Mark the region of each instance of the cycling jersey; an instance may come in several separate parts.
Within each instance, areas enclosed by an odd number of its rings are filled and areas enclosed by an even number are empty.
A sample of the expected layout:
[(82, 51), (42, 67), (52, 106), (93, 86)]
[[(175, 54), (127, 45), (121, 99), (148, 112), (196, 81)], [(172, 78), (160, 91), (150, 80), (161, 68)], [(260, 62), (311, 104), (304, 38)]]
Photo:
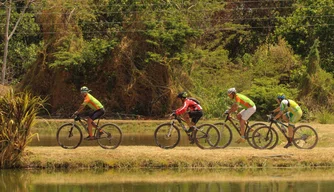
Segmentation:
[(81, 104), (84, 106), (88, 105), (91, 109), (96, 110), (104, 108), (102, 104), (94, 97), (90, 94), (88, 92), (84, 98), (84, 102)]
[(176, 115), (179, 115), (184, 113), (189, 110), (190, 111), (198, 111), (202, 110), (202, 107), (194, 101), (187, 98), (184, 101), (183, 106), (176, 110)]
[(295, 101), (291, 100), (289, 100), (285, 99), (281, 101), (280, 108), (281, 111), (287, 110), (286, 116), (289, 118), (291, 124), (297, 123), (300, 119), (303, 113), (300, 107)]
[(255, 103), (250, 99), (246, 96), (239, 93), (236, 93), (235, 96), (235, 101), (239, 104), (245, 109), (247, 109), (255, 106)]
[(294, 114), (296, 114), (300, 112), (301, 110), (300, 106), (294, 101), (292, 100), (283, 99), (285, 100), (282, 100), (280, 106), (280, 110), (282, 111), (286, 110)]

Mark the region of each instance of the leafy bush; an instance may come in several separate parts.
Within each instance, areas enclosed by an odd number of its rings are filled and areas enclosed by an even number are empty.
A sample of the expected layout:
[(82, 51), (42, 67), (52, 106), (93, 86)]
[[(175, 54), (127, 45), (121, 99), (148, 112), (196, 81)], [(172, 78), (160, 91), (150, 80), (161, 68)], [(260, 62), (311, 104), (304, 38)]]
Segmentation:
[(25, 148), (32, 138), (31, 129), (35, 122), (36, 117), (40, 109), (44, 108), (43, 105), (45, 101), (39, 97), (35, 97), (28, 93), (21, 93), (15, 94), (13, 90), (10, 90), (7, 94), (0, 99), (0, 158), (0, 168), (6, 168), (15, 167), (19, 161), (22, 153)]

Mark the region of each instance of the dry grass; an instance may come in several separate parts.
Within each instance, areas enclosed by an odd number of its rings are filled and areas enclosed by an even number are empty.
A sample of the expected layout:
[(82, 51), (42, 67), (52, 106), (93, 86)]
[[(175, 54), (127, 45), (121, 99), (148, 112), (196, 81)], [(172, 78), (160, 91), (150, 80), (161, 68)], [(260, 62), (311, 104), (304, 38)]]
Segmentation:
[(245, 168), (264, 167), (268, 168), (275, 167), (325, 167), (334, 165), (334, 147), (322, 148), (317, 148), (310, 150), (300, 150), (295, 148), (283, 149), (281, 145), (273, 150), (256, 150), (249, 147), (231, 148), (212, 150), (202, 150), (196, 147), (177, 147), (171, 150), (164, 150), (157, 147), (141, 146), (121, 146), (114, 150), (105, 150), (99, 147), (80, 147), (74, 150), (66, 150), (59, 147), (27, 147), (27, 154), (24, 158), (24, 162), (21, 166), (35, 168), (91, 168), (148, 168), (215, 168), (222, 167)]
[(4, 95), (9, 91), (10, 87), (8, 86), (0, 85), (0, 96), (3, 96)]

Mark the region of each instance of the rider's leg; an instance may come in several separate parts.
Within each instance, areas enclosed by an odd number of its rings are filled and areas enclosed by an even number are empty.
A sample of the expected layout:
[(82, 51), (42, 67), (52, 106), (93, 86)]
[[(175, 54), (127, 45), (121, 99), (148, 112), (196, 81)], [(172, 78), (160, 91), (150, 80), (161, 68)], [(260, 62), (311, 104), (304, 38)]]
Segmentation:
[(288, 147), (292, 146), (293, 132), (293, 126), (294, 125), (290, 124), (290, 114), (288, 111), (287, 113), (282, 115), (282, 118), (284, 122), (288, 123), (288, 141), (286, 145), (285, 144), (284, 148), (288, 148)]
[[(92, 127), (97, 128), (97, 126), (94, 121), (95, 120), (103, 116), (105, 112), (104, 109), (101, 109), (94, 111), (92, 115), (88, 118), (88, 125), (92, 125), (90, 126), (90, 130), (92, 134)], [(100, 133), (102, 133), (102, 130), (100, 130)], [(90, 119), (90, 124), (89, 122)], [(90, 137), (91, 135), (90, 133)]]
[(92, 123), (93, 121), (89, 116), (87, 120), (88, 126), (88, 133), (91, 138), (93, 136), (92, 131)]

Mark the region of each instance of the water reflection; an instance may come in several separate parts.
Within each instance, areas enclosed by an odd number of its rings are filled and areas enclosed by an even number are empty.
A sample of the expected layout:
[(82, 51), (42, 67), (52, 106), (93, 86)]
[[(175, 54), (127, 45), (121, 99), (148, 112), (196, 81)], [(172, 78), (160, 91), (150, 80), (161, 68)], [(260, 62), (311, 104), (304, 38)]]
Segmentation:
[(81, 192), (98, 191), (151, 192), (169, 191), (167, 192), (253, 192), (311, 192), (334, 191), (334, 170), (328, 169), (309, 169), (305, 170), (295, 169), (245, 169), (239, 170), (233, 169), (189, 170), (191, 169), (169, 170), (146, 170), (140, 169), (138, 170), (87, 170), (65, 171), (27, 170), (0, 170), (0, 191), (29, 192), (44, 192), (83, 191)]
[[(123, 136), (121, 145), (124, 146), (142, 145), (149, 146), (156, 146), (154, 139), (153, 134), (146, 134), (140, 133), (142, 134), (124, 134)], [(58, 146), (55, 134), (40, 134), (38, 138), (34, 137), (29, 145), (30, 146)], [(187, 136), (182, 136), (180, 142), (178, 146), (189, 146), (192, 144), (190, 144)], [(80, 146), (98, 146), (97, 142), (95, 141), (86, 141), (84, 139)]]

